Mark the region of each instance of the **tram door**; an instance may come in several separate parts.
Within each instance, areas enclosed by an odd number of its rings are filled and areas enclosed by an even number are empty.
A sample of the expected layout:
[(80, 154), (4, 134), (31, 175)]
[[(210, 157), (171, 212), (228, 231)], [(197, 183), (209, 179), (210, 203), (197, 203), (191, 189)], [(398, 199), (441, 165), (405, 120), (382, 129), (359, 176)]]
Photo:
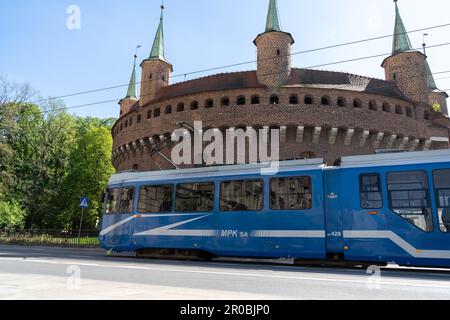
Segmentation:
[(342, 208), (341, 176), (341, 169), (333, 168), (324, 171), (325, 216), (326, 246), (328, 256), (343, 254), (344, 250), (343, 231)]

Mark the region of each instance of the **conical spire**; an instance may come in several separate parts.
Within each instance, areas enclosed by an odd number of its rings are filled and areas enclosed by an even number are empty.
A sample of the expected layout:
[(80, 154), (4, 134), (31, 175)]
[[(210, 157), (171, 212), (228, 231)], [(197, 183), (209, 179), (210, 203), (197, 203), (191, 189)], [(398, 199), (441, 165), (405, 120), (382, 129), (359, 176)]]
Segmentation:
[(128, 88), (127, 95), (125, 98), (126, 99), (131, 98), (135, 98), (137, 97), (136, 86), (136, 63), (137, 55), (135, 55), (134, 58), (134, 62), (133, 69)]
[(149, 59), (156, 59), (165, 60), (164, 55), (164, 40), (163, 19), (163, 12), (165, 8), (163, 4), (161, 7), (161, 15), (159, 24), (153, 44)]
[(275, 31), (281, 31), (280, 21), (279, 16), (277, 1), (278, 0), (270, 0), (269, 8), (267, 17), (266, 28), (266, 32)]
[(396, 14), (395, 28), (394, 32), (393, 49), (393, 54), (394, 54), (407, 51), (412, 50), (412, 46), (408, 35), (400, 14), (399, 9), (397, 3), (398, 0), (394, 0), (395, 4)]
[(434, 78), (430, 67), (428, 61), (425, 61), (426, 75), (427, 79), (428, 87), (430, 91), (438, 90), (436, 83)]

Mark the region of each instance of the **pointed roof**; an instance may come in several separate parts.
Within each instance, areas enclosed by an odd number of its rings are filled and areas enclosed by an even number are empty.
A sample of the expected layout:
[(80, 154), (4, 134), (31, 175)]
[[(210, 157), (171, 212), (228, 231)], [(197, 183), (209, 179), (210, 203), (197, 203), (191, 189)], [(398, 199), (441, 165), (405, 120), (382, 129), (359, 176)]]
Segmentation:
[(128, 88), (127, 95), (124, 99), (135, 98), (137, 97), (136, 86), (136, 63), (137, 55), (135, 55), (133, 69)]
[(161, 12), (160, 21), (158, 27), (153, 44), (149, 59), (159, 59), (165, 61), (164, 52), (164, 40), (163, 19), (163, 12), (165, 8), (162, 4), (161, 8)]
[(427, 78), (428, 87), (430, 91), (433, 91), (438, 89), (434, 78), (430, 67), (428, 61), (425, 61), (426, 74)]
[(398, 53), (412, 50), (412, 46), (407, 32), (404, 24), (401, 17), (397, 3), (398, 0), (394, 0), (395, 4), (396, 13), (396, 17), (394, 33), (393, 45), (393, 49), (392, 53), (394, 54)]
[(281, 31), (280, 21), (279, 17), (279, 13), (278, 9), (277, 0), (270, 0), (267, 18), (266, 27), (266, 32), (275, 31)]
[(291, 43), (292, 44), (296, 43), (295, 42), (291, 34), (287, 32), (282, 31), (279, 16), (279, 12), (278, 7), (277, 0), (270, 0), (267, 18), (265, 31), (257, 36), (255, 40), (254, 39), (254, 44), (257, 45), (257, 42), (260, 37), (271, 32), (279, 32), (284, 34), (290, 37)]

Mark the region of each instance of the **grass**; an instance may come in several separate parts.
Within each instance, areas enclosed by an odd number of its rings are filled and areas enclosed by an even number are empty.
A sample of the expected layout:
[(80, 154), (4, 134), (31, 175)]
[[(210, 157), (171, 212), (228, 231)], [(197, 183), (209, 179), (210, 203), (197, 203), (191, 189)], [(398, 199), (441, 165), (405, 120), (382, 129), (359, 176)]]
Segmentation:
[(75, 247), (99, 247), (99, 241), (97, 237), (81, 237), (81, 238), (70, 236), (55, 236), (44, 234), (35, 235), (25, 234), (0, 234), (0, 243), (7, 244), (32, 245), (48, 245), (52, 246)]

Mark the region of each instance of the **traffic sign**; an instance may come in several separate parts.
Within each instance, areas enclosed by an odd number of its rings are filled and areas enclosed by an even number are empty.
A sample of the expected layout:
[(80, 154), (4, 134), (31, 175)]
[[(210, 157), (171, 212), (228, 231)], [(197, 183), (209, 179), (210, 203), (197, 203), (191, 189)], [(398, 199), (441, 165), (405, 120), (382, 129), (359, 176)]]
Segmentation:
[(87, 209), (89, 205), (89, 199), (86, 197), (82, 198), (80, 198), (80, 208), (85, 209)]

